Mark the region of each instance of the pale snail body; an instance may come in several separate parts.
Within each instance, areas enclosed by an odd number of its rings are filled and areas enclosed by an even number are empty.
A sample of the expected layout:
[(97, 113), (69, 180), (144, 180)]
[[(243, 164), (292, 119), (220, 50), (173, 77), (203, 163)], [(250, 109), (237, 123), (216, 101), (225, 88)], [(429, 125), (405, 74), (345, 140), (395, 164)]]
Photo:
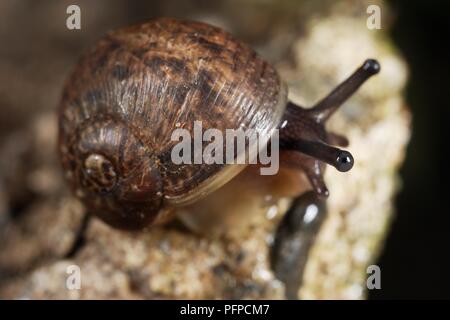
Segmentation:
[(177, 141), (171, 141), (172, 134), (176, 128), (188, 129), (192, 137), (194, 121), (201, 121), (204, 128), (215, 128), (222, 132), (228, 129), (254, 129), (264, 140), (258, 148), (267, 143), (273, 129), (280, 129), (280, 150), (286, 155), (284, 165), (303, 170), (317, 195), (325, 197), (329, 194), (323, 179), (324, 163), (330, 164), (340, 171), (349, 171), (354, 163), (350, 153), (331, 146), (348, 144), (344, 137), (326, 131), (325, 122), (368, 78), (381, 70), (376, 60), (367, 60), (352, 75), (312, 108), (306, 109), (287, 101), (287, 91), (275, 69), (256, 54), (250, 47), (218, 28), (202, 23), (163, 18), (109, 33), (80, 60), (65, 85), (59, 115), (59, 151), (64, 170), (71, 186), (90, 211), (112, 226), (130, 230), (141, 229), (163, 219), (167, 208), (184, 205), (200, 199), (221, 186), (240, 172), (245, 166), (225, 164), (174, 164), (170, 154)]
[(210, 165), (183, 164), (175, 165), (171, 162), (170, 155), (175, 142), (170, 140), (173, 130), (179, 126), (192, 132), (194, 121), (202, 121), (204, 127), (220, 129), (254, 128), (264, 137), (279, 124), (286, 105), (286, 91), (275, 70), (248, 46), (232, 38), (228, 33), (206, 24), (168, 19), (158, 20), (110, 33), (96, 45), (94, 49), (83, 57), (66, 83), (60, 110), (60, 151), (64, 169), (73, 188), (93, 212), (108, 223), (121, 228), (134, 229), (151, 224), (163, 206), (180, 205), (194, 201), (218, 188), (241, 171), (243, 166), (214, 164)]

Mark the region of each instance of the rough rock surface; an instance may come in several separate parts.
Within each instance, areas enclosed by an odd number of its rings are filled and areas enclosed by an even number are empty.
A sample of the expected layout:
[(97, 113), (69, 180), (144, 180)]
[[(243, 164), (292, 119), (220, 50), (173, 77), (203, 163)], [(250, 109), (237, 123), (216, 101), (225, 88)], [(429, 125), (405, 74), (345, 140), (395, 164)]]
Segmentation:
[[(63, 299), (116, 298), (122, 299), (173, 298), (256, 298), (285, 299), (284, 284), (275, 278), (269, 263), (269, 252), (275, 229), (294, 196), (309, 188), (298, 172), (282, 170), (277, 177), (262, 177), (255, 174), (254, 169), (247, 169), (238, 177), (206, 199), (178, 212), (179, 220), (141, 233), (125, 233), (110, 228), (95, 218), (87, 219), (85, 209), (66, 189), (55, 154), (56, 124), (54, 112), (40, 114), (28, 127), (11, 134), (0, 147), (0, 298), (59, 298)], [(367, 3), (354, 1), (353, 11), (341, 2), (322, 10), (304, 5), (301, 30), (278, 30), (262, 51), (271, 56), (287, 33), (293, 41), (293, 59), (281, 59), (277, 65), (290, 88), (290, 98), (303, 105), (311, 105), (347, 76), (368, 57), (378, 58), (382, 66), (382, 72), (367, 83), (333, 118), (329, 126), (334, 131), (347, 135), (351, 143), (348, 149), (353, 153), (356, 161), (353, 171), (343, 174), (328, 168), (325, 179), (330, 191), (327, 216), (309, 253), (298, 297), (305, 299), (325, 298), (360, 299), (365, 295), (366, 267), (376, 259), (393, 215), (393, 197), (400, 186), (397, 174), (409, 137), (409, 115), (402, 98), (402, 91), (407, 77), (405, 65), (395, 52), (384, 30), (375, 31), (365, 28)], [(81, 271), (81, 290), (68, 290), (66, 284), (68, 276), (67, 267), (78, 265)]]

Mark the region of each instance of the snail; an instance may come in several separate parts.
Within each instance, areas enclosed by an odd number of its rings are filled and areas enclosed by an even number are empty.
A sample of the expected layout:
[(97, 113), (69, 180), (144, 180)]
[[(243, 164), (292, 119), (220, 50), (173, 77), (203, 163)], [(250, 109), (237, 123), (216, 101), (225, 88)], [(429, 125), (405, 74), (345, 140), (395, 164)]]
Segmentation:
[(353, 164), (353, 156), (348, 152), (332, 145), (346, 146), (348, 142), (345, 137), (325, 130), (325, 122), (368, 78), (381, 70), (378, 62), (369, 58), (352, 75), (312, 108), (303, 108), (287, 100), (287, 89), (274, 67), (265, 61), (250, 47), (219, 28), (204, 23), (165, 18), (160, 19), (110, 32), (82, 57), (65, 83), (59, 110), (59, 153), (66, 177), (75, 193), (94, 214), (113, 227), (130, 230), (138, 230), (166, 220), (170, 208), (192, 203), (222, 186), (239, 173), (245, 166), (226, 164), (174, 164), (170, 157), (174, 143), (170, 138), (174, 128), (181, 127), (192, 132), (194, 121), (201, 120), (204, 127), (219, 129), (255, 128), (259, 133), (268, 134), (274, 129), (279, 129), (279, 152), (288, 152), (289, 156), (283, 165), (292, 166), (304, 171), (314, 191), (323, 198), (329, 194), (323, 179), (324, 165), (330, 164), (340, 171), (349, 171)]

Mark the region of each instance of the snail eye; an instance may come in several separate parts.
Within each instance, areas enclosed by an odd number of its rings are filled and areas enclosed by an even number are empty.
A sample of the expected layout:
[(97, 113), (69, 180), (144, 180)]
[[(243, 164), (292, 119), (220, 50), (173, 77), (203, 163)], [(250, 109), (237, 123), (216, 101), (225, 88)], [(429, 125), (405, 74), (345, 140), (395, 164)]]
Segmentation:
[(91, 154), (84, 160), (84, 172), (88, 180), (94, 185), (100, 188), (100, 190), (109, 190), (113, 188), (116, 183), (117, 179), (117, 175), (114, 167), (112, 163), (107, 158), (102, 155), (98, 154)]

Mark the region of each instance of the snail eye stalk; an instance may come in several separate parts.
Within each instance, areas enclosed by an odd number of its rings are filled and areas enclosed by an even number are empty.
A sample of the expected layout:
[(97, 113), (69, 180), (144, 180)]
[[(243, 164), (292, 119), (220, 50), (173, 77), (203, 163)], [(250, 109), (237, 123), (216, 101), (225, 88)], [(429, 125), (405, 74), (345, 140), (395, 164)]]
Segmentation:
[(316, 120), (318, 122), (322, 123), (328, 120), (333, 113), (351, 96), (357, 91), (359, 87), (371, 77), (379, 72), (381, 68), (379, 62), (373, 59), (368, 59), (349, 77), (339, 85), (328, 95), (316, 104), (310, 111), (312, 115)]
[(343, 150), (334, 147), (318, 141), (310, 141), (300, 139), (296, 140), (284, 140), (280, 142), (280, 147), (287, 150), (295, 150), (308, 155), (312, 157), (328, 164), (334, 167), (341, 172), (347, 172), (353, 167), (354, 161), (353, 157), (350, 152)]
[(317, 195), (328, 197), (328, 190), (324, 181), (322, 163), (328, 164), (334, 167), (341, 172), (349, 171), (354, 166), (354, 159), (350, 152), (331, 146), (338, 145), (344, 146), (348, 145), (348, 140), (344, 137), (340, 135), (326, 131), (325, 127), (325, 123), (342, 104), (351, 96), (356, 92), (358, 88), (372, 76), (376, 74), (380, 71), (380, 65), (375, 59), (368, 59), (351, 75), (321, 100), (313, 107), (308, 109), (298, 106), (291, 102), (288, 103), (283, 121), (284, 125), (280, 129), (280, 147), (285, 150), (298, 151), (299, 155), (290, 155), (289, 165), (298, 167), (304, 171)]

